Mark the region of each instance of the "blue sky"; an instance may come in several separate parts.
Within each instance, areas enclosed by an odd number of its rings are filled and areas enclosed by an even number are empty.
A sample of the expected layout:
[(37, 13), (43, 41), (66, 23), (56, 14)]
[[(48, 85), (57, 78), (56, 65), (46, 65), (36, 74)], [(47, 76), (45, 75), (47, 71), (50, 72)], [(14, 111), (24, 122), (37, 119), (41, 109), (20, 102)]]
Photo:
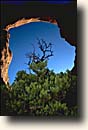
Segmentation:
[(32, 44), (34, 44), (37, 53), (40, 53), (37, 42), (37, 38), (41, 39), (42, 38), (47, 42), (49, 43), (50, 41), (53, 45), (52, 48), (54, 56), (49, 59), (48, 63), (48, 67), (50, 70), (54, 70), (54, 72), (58, 73), (62, 71), (63, 72), (64, 72), (68, 69), (71, 70), (74, 64), (75, 52), (75, 47), (71, 46), (65, 39), (61, 38), (60, 33), (60, 29), (55, 25), (50, 23), (44, 22), (34, 22), (36, 23), (32, 23), (26, 24), (24, 25), (10, 30), (10, 48), (13, 53), (13, 58), (9, 68), (9, 74), (10, 82), (11, 84), (14, 80), (17, 72), (21, 70), (26, 70), (27, 73), (28, 71), (27, 67), (29, 67), (24, 63), (28, 63), (28, 59), (26, 58), (25, 54), (33, 50), (33, 48)]

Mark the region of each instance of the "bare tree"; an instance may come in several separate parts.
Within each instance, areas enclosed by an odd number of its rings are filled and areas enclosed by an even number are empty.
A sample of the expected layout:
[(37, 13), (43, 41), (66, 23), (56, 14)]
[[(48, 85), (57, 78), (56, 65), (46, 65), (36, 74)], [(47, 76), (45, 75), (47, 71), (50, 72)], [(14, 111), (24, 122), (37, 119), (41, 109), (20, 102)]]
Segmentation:
[(29, 60), (28, 64), (29, 66), (32, 62), (39, 63), (37, 62), (48, 60), (52, 55), (53, 57), (52, 44), (53, 43), (47, 43), (45, 40), (41, 39), (42, 40), (36, 39), (38, 40), (38, 44), (40, 51), (41, 49), (42, 54), (41, 57), (39, 53), (36, 53), (34, 45), (32, 45), (33, 47), (33, 52), (27, 53), (26, 56)]

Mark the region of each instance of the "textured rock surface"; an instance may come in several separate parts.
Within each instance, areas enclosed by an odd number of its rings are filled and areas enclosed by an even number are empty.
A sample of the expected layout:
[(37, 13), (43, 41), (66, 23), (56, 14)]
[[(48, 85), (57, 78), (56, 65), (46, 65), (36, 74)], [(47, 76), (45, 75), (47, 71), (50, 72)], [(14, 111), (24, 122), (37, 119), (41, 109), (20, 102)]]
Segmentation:
[[(16, 22), (12, 24), (8, 25), (3, 29), (7, 31), (8, 31), (13, 28), (21, 26), (25, 24), (27, 24), (33, 22), (37, 22), (44, 21), (44, 22), (46, 21), (39, 18), (31, 18), (27, 19), (23, 18), (24, 19), (19, 20)], [(56, 20), (51, 19), (47, 19), (47, 22), (54, 23), (52, 24), (57, 24)]]
[(5, 36), (4, 37), (5, 46), (6, 47), (2, 46), (1, 55), (0, 66), (1, 72), (1, 76), (3, 80), (5, 83), (6, 84), (7, 84), (9, 80), (8, 75), (8, 71), (9, 65), (12, 59), (12, 53), (9, 48), (9, 42), (10, 34), (7, 32), (4, 33), (6, 34), (1, 37)]
[[(39, 4), (41, 5), (36, 6), (35, 13), (34, 11), (35, 5), (29, 5), (29, 7), (28, 4), (24, 6), (10, 5), (2, 5), (1, 8), (1, 14), (2, 18), (1, 23), (1, 31), (0, 36), (1, 40), (0, 51), (0, 71), (1, 75), (0, 78), (0, 82), (2, 82), (4, 81), (6, 85), (9, 81), (8, 75), (8, 71), (9, 65), (12, 59), (12, 53), (9, 48), (9, 42), (10, 34), (8, 32), (9, 29), (17, 27), (31, 22), (36, 22), (43, 21), (50, 22), (56, 24), (60, 27), (60, 32), (62, 37), (66, 40), (72, 45), (76, 47), (77, 46), (76, 31), (76, 12), (72, 10), (75, 10), (76, 4), (69, 5), (65, 7), (63, 6), (58, 7), (56, 4), (54, 12), (53, 10), (53, 6), (50, 6), (48, 10), (45, 7), (50, 5)], [(72, 71), (74, 72), (72, 73), (76, 73), (77, 65), (77, 55), (76, 55), (74, 63), (75, 63), (74, 67)], [(58, 11), (58, 15), (55, 16), (54, 14), (57, 14), (57, 10)], [(41, 16), (41, 12), (42, 14), (44, 16)], [(47, 15), (49, 16), (45, 17), (43, 17)], [(38, 11), (39, 9), (40, 6), (40, 11)], [(50, 15), (52, 14), (53, 16)], [(35, 15), (36, 13), (36, 17)], [(24, 8), (25, 7), (27, 8)], [(72, 11), (72, 14), (71, 12)], [(38, 17), (39, 16), (41, 17)]]

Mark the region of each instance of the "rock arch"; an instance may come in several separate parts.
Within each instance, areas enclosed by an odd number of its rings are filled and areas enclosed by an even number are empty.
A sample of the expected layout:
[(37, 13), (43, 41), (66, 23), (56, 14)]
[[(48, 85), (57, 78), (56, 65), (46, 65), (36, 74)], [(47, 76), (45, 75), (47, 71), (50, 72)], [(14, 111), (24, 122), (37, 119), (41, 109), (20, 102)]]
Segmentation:
[[(18, 27), (31, 22), (41, 22), (39, 21), (49, 22), (55, 24), (57, 24), (58, 28), (59, 26), (60, 28), (61, 37), (66, 38), (64, 39), (70, 43), (68, 44), (72, 44), (70, 45), (77, 47), (76, 34), (76, 29), (75, 31), (76, 25), (76, 15), (74, 10), (74, 12), (71, 17), (70, 12), (68, 13), (68, 9), (70, 10), (69, 11), (73, 11), (73, 10), (75, 6), (74, 5), (76, 4), (72, 4), (71, 6), (70, 4), (71, 8), (68, 8), (68, 7), (68, 5), (64, 11), (65, 14), (63, 14), (62, 13), (63, 17), (61, 16), (61, 12), (58, 13), (58, 16), (52, 16), (48, 14), (48, 16), (44, 16), (36, 17), (38, 16), (33, 17), (29, 16), (27, 12), (25, 10), (25, 14), (22, 15), (22, 12), (19, 13), (19, 16), (16, 15), (16, 8), (15, 11), (15, 15), (12, 15), (12, 18), (9, 17), (9, 18), (6, 22), (3, 17), (5, 16), (2, 17), (2, 21), (5, 21), (1, 23), (1, 32), (0, 36), (1, 40), (0, 53), (0, 74), (1, 72), (0, 78), (0, 82), (2, 82), (6, 84), (8, 84), (9, 80), (8, 75), (8, 71), (9, 65), (12, 59), (12, 53), (9, 48), (9, 41), (10, 35), (8, 31), (12, 28)], [(77, 54), (75, 57), (74, 66), (72, 70), (72, 72), (76, 74), (77, 70), (76, 71), (77, 67)], [(5, 11), (3, 15), (5, 15), (6, 19), (8, 16), (7, 17), (6, 12), (10, 17), (10, 11), (5, 12), (7, 11), (4, 9)], [(71, 24), (65, 23), (68, 22), (67, 17), (72, 22)], [(53, 10), (53, 7), (50, 6), (50, 10)], [(62, 12), (64, 7), (61, 8), (60, 6), (60, 11), (62, 10)], [(68, 30), (68, 24), (70, 27)], [(9, 8), (12, 8), (10, 5)], [(64, 18), (64, 15), (65, 15), (66, 18)], [(30, 9), (31, 8), (27, 9), (30, 10)], [(20, 10), (21, 12), (21, 9)], [(77, 52), (77, 49), (76, 50)]]

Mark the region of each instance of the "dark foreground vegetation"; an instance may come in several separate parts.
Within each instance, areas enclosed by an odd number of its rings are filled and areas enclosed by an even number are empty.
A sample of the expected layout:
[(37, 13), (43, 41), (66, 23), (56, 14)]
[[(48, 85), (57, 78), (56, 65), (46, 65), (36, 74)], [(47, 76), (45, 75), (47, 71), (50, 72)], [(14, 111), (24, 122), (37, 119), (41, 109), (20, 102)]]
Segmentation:
[[(16, 75), (15, 81), (13, 83), (10, 87), (11, 88), (7, 89), (6, 85), (2, 84), (0, 85), (1, 97), (1, 115), (17, 115), (36, 116), (49, 116), (68, 117), (77, 117), (78, 115), (77, 95), (77, 76), (70, 73), (72, 72), (68, 70), (64, 73), (62, 72), (57, 74), (52, 71), (54, 70), (49, 70), (47, 67), (48, 58), (54, 55), (51, 49), (51, 44), (42, 43), (44, 44), (39, 43), (39, 48), (42, 50), (43, 54), (40, 58), (39, 55), (36, 55), (35, 52), (26, 55), (30, 59), (28, 64), (30, 72), (29, 74), (25, 71), (23, 70), (18, 72)], [(48, 50), (48, 54), (47, 52)]]

